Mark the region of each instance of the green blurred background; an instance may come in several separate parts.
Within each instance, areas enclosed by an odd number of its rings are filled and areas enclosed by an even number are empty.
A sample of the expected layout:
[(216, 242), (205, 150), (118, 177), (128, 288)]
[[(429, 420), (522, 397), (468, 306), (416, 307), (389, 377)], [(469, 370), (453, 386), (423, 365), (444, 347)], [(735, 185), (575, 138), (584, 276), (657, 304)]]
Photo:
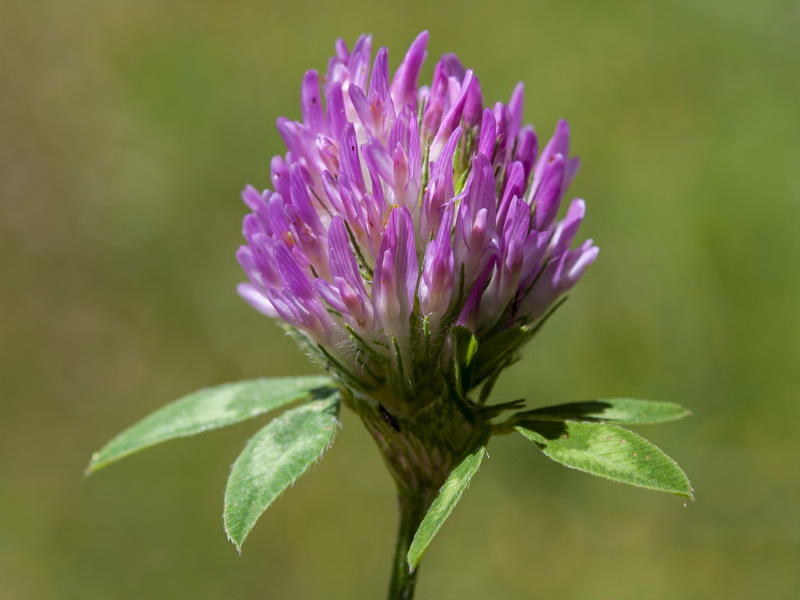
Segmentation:
[(800, 3), (794, 1), (678, 0), (659, 2), (445, 2), (359, 3), (131, 0), (0, 0), (0, 598), (7, 599), (381, 598), (387, 581), (396, 519), (392, 484), (370, 439), (352, 414), (343, 415), (343, 431), (324, 461), (268, 510), (239, 557), (222, 532), (221, 503), (228, 467), (260, 421), (152, 449), (86, 480), (81, 473), (90, 455), (114, 434), (162, 404), (194, 389), (231, 380), (314, 372), (299, 351), (269, 322), (239, 300), (233, 287), (243, 277), (234, 259), (245, 209), (237, 197), (244, 184), (268, 185), (268, 158), (284, 149), (273, 124), (277, 116), (299, 117), (299, 81), (306, 68), (324, 69), (335, 39), (372, 31), (377, 45), (388, 45), (393, 68), (419, 29), (432, 31), (425, 79), (439, 54), (453, 50), (480, 76), (486, 100), (507, 99), (518, 79), (527, 82), (526, 118), (548, 137), (559, 116), (571, 120), (575, 151), (584, 161), (572, 191), (589, 202), (584, 231), (602, 247), (599, 261), (496, 392), (498, 401), (525, 396), (540, 404), (623, 394), (682, 402), (696, 412), (689, 420), (643, 432), (685, 466), (697, 491), (696, 503), (597, 480), (551, 464), (524, 439), (495, 439), (489, 460), (425, 558), (419, 599), (786, 599), (800, 597), (799, 283), (800, 151)]

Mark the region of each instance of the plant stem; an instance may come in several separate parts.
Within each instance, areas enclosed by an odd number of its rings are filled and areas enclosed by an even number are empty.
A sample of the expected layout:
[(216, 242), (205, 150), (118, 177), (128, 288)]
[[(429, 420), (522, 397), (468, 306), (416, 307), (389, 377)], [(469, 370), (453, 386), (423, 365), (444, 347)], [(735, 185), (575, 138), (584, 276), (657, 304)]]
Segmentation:
[(407, 561), (407, 554), (417, 529), (424, 515), (426, 507), (422, 506), (421, 500), (402, 493), (399, 496), (400, 520), (396, 542), (392, 576), (387, 600), (412, 600), (414, 593), (418, 569), (410, 573)]

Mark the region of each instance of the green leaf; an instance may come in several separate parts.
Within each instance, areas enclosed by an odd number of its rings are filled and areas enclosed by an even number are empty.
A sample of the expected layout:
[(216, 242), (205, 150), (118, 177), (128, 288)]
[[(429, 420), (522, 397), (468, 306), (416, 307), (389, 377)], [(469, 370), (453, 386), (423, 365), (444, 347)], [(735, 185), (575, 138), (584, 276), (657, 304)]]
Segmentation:
[(543, 420), (568, 420), (599, 421), (623, 424), (649, 424), (673, 421), (688, 416), (691, 412), (679, 405), (674, 403), (622, 398), (616, 399), (602, 399), (571, 403), (541, 408), (517, 414), (517, 418)]
[(674, 461), (653, 444), (629, 430), (611, 424), (571, 421), (539, 421), (529, 420), (516, 426), (517, 431), (533, 442), (551, 459), (570, 468), (615, 481), (657, 491), (667, 492), (692, 498), (693, 491), (686, 475)]
[(412, 572), (419, 564), (422, 557), (436, 534), (450, 515), (479, 467), (486, 452), (485, 443), (475, 448), (461, 463), (454, 468), (441, 488), (438, 494), (418, 528), (408, 552), (407, 557), (408, 564)]
[(168, 440), (188, 436), (229, 425), (252, 418), (293, 402), (313, 395), (331, 384), (332, 380), (324, 376), (260, 379), (230, 383), (197, 391), (169, 404), (140, 421), (114, 438), (92, 457), (86, 473), (93, 472), (119, 459), (143, 449)]
[(286, 412), (272, 421), (251, 439), (233, 465), (225, 493), (224, 526), (229, 539), (241, 550), (242, 544), (260, 516), (276, 498), (318, 460), (331, 443), (338, 428), (339, 397), (337, 393), (328, 398), (307, 403)]

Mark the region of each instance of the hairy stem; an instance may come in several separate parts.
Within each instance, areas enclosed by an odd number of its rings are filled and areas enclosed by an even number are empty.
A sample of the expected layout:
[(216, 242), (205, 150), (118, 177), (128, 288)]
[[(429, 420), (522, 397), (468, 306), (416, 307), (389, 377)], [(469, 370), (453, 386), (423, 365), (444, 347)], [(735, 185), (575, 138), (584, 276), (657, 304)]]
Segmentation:
[(411, 600), (414, 595), (418, 569), (411, 572), (407, 560), (407, 554), (417, 529), (425, 514), (428, 502), (424, 499), (400, 492), (399, 497), (400, 520), (396, 542), (392, 576), (387, 600)]

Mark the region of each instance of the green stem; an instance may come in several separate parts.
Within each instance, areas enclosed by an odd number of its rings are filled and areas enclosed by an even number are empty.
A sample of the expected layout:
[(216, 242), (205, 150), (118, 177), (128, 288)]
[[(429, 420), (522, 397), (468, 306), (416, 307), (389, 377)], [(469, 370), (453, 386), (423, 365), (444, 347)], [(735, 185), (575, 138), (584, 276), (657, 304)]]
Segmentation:
[(400, 521), (396, 543), (392, 577), (389, 590), (388, 600), (412, 600), (414, 593), (418, 569), (410, 573), (407, 557), (408, 551), (418, 527), (424, 516), (425, 510), (419, 498), (410, 497), (401, 493), (399, 497)]

